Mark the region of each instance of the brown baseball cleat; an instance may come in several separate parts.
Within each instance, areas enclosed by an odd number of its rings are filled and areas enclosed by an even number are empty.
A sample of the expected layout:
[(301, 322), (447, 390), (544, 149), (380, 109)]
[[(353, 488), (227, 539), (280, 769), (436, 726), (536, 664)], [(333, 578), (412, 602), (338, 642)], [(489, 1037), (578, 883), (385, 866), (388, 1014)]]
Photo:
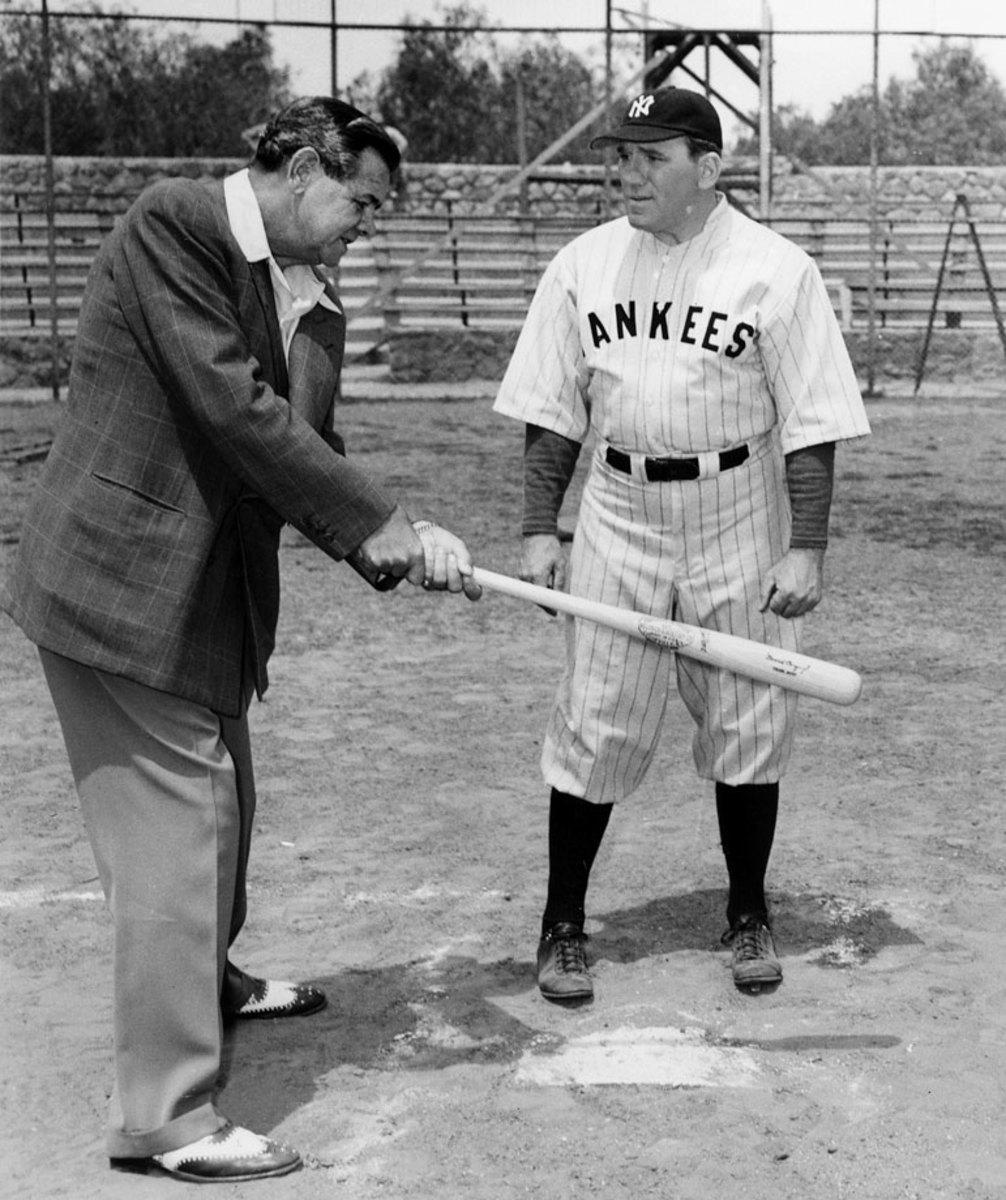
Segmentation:
[(746, 991), (757, 991), (764, 987), (770, 987), (780, 984), (783, 974), (781, 964), (777, 957), (772, 933), (765, 919), (759, 916), (748, 914), (737, 919), (721, 939), (723, 944), (731, 946), (732, 952), (731, 970), (735, 986)]
[(593, 985), (588, 971), (585, 954), (586, 936), (578, 925), (570, 922), (561, 922), (552, 926), (540, 939), (537, 954), (537, 978), (540, 991), (545, 998), (557, 1002), (584, 1001), (593, 998)]

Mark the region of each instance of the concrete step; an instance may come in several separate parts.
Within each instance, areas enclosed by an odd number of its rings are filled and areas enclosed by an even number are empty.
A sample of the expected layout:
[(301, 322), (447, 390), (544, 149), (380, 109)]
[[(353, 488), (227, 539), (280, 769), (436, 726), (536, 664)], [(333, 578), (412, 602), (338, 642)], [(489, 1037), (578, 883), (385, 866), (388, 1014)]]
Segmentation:
[(383, 361), (376, 363), (355, 363), (350, 360), (350, 356), (348, 355), (343, 367), (342, 376), (343, 385), (359, 382), (375, 382), (390, 380), (390, 365), (388, 361)]
[(368, 353), (384, 332), (383, 314), (377, 310), (354, 320), (354, 311), (362, 307), (378, 288), (379, 280), (372, 244), (368, 239), (360, 239), (350, 246), (339, 265), (339, 295), (347, 316), (347, 337), (342, 381), (351, 394), (354, 383), (361, 385), (380, 383), (390, 378), (390, 364), (386, 348), (381, 348), (376, 355), (376, 361), (358, 362), (354, 361), (358, 356)]

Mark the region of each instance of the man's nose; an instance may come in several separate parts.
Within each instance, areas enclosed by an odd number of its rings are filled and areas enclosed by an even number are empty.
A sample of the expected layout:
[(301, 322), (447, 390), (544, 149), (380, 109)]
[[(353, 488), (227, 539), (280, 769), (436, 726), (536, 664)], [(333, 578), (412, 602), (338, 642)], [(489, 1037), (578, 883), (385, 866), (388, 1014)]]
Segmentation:
[(619, 160), (618, 164), (620, 172), (623, 176), (628, 175), (639, 176), (642, 172), (643, 157), (639, 151), (634, 149), (625, 153)]
[(373, 211), (368, 207), (363, 210), (357, 228), (360, 236), (369, 238), (374, 236), (375, 230), (375, 220)]

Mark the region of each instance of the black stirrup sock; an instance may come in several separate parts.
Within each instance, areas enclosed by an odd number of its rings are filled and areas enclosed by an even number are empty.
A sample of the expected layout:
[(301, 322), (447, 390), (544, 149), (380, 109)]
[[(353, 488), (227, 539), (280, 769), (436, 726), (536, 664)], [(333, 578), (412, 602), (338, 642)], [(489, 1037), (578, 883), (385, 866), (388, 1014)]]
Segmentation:
[(613, 805), (593, 803), (554, 789), (551, 793), (549, 816), (549, 874), (547, 900), (542, 925), (543, 934), (557, 922), (570, 922), (582, 928), (585, 917), (585, 900), (590, 871), (604, 835)]
[(729, 881), (727, 920), (731, 926), (741, 915), (752, 914), (767, 920), (767, 903), (764, 888), (765, 876), (772, 848), (778, 812), (779, 784), (732, 786), (716, 782), (716, 803), (721, 843), (726, 863)]

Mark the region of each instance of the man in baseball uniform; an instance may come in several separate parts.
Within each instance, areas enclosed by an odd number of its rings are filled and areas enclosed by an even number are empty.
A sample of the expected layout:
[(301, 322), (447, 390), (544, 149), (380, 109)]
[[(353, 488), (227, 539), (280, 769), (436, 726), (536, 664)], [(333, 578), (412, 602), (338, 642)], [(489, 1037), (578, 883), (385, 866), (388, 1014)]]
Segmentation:
[[(561, 589), (568, 581), (556, 520), (582, 444), (590, 434), (594, 445), (569, 561), (569, 591), (593, 599), (797, 650), (802, 616), (820, 602), (836, 442), (870, 432), (849, 357), (818, 269), (802, 249), (736, 211), (718, 191), (723, 134), (716, 111), (702, 95), (670, 87), (636, 96), (619, 125), (591, 143), (615, 148), (626, 215), (583, 234), (560, 251), (542, 276), (494, 408), (526, 423), (521, 578)], [(551, 1001), (583, 1000), (594, 994), (583, 948), (588, 876), (614, 804), (638, 789), (653, 757), (674, 670), (679, 693), (694, 721), (693, 754), (699, 776), (712, 781), (730, 888), (726, 913), (734, 982), (745, 989), (781, 981), (763, 885), (777, 816), (779, 784), (790, 754), (796, 710), (795, 694), (710, 667), (590, 622), (569, 620), (566, 666), (542, 750), (543, 777), (550, 788), (548, 891), (538, 952), (538, 986)]]

